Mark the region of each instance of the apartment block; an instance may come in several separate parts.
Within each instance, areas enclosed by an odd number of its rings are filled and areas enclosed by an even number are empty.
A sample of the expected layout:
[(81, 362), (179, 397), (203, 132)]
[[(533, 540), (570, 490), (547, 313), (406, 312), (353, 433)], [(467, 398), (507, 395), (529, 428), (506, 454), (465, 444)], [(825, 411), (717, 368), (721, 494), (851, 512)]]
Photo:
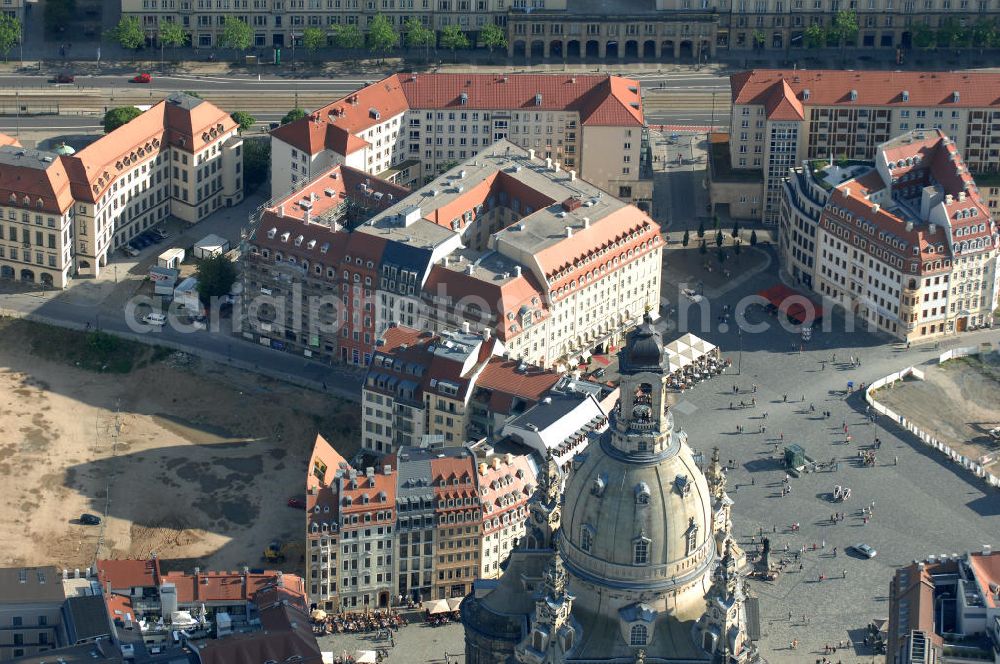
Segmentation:
[(0, 227), (0, 277), (57, 288), (65, 288), (73, 277), (96, 277), (107, 264), (109, 254), (171, 214), (193, 224), (222, 207), (234, 205), (242, 200), (242, 142), (228, 113), (203, 100), (178, 92), (157, 103), (137, 118), (78, 151), (49, 152), (26, 149), (8, 141), (0, 150), (0, 196), (2, 220)]
[[(353, 184), (352, 166), (336, 165), (300, 191), (251, 219), (247, 245), (247, 304), (269, 304), (256, 293), (276, 299), (247, 320), (244, 335), (263, 344), (364, 367), (371, 363), (376, 339), (395, 322), (432, 332), (465, 328), (481, 337), (485, 329), (505, 347), (510, 358), (543, 367), (565, 367), (586, 353), (619, 343), (623, 330), (636, 322), (646, 308), (657, 312), (663, 242), (656, 223), (636, 207), (615, 198), (552, 161), (502, 139), (416, 191), (401, 197), (398, 187), (372, 176)], [(330, 308), (316, 314), (309, 308), (294, 309), (292, 302), (308, 270), (308, 288), (324, 290)], [(352, 209), (360, 211), (355, 222), (336, 221)], [(325, 326), (306, 324), (315, 314)]]
[(66, 598), (58, 570), (53, 567), (0, 569), (0, 660), (7, 661), (19, 657), (40, 653), (66, 644), (61, 612)]
[(982, 551), (953, 555), (932, 556), (896, 570), (889, 588), (889, 609), (886, 639), (886, 664), (954, 664), (976, 660), (994, 660), (1000, 640), (1000, 555), (985, 545)]
[[(1000, 161), (1000, 112), (997, 108), (1000, 74), (969, 72), (917, 72), (805, 70), (753, 70), (731, 76), (732, 102), (729, 154), (731, 172), (756, 174), (763, 183), (763, 204), (753, 210), (753, 217), (777, 225), (783, 182), (789, 170), (807, 160), (872, 160), (878, 146), (894, 137), (912, 130), (942, 130), (954, 143), (970, 171), (994, 184)], [(745, 185), (747, 195), (760, 195), (760, 186), (752, 177)], [(730, 202), (713, 197), (713, 206)]]
[(997, 251), (1000, 233), (953, 141), (941, 130), (913, 130), (878, 146), (873, 162), (832, 164), (808, 162), (793, 171), (784, 189), (779, 239), (779, 253), (783, 268), (805, 285), (853, 314), (863, 325), (909, 342), (991, 323), (1000, 288)]
[(503, 357), (506, 348), (495, 337), (448, 331), (434, 333), (393, 325), (380, 338), (362, 390), (362, 448), (385, 454), (403, 445), (415, 446), (426, 440), (437, 440), (449, 446), (495, 436), (507, 420), (535, 404), (560, 379), (557, 373)]
[(339, 549), (340, 529), (335, 477), (338, 472), (346, 472), (350, 467), (346, 461), (321, 435), (317, 435), (308, 465), (306, 484), (306, 581), (310, 598), (321, 608), (337, 610), (340, 605), (339, 596), (339, 582), (341, 578)]
[(653, 189), (638, 81), (612, 76), (584, 75), (442, 74), (397, 74), (360, 89), (272, 132), (272, 195), (279, 196), (302, 185), (334, 164), (343, 163), (411, 188), (426, 183), (455, 164), (472, 158), (501, 138), (550, 160), (610, 194), (648, 209)]

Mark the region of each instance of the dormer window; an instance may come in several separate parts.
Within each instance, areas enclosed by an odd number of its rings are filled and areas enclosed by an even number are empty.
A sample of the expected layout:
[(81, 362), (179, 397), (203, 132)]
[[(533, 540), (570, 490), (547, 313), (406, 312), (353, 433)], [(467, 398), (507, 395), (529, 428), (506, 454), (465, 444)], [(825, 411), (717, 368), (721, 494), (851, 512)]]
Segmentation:
[(651, 540), (650, 540), (640, 533), (640, 537), (633, 542), (633, 565), (646, 565), (649, 561), (649, 551)]
[(630, 646), (636, 647), (647, 646), (648, 630), (645, 624), (636, 624), (631, 627), (630, 634)]
[(692, 555), (697, 547), (697, 539), (698, 527), (693, 517), (689, 518), (689, 524), (687, 529), (685, 532), (686, 555)]
[(592, 494), (598, 497), (602, 496), (606, 485), (606, 481), (603, 475), (602, 475), (595, 478), (591, 489)]
[(635, 489), (635, 497), (637, 505), (648, 505), (650, 500), (650, 490), (648, 485), (644, 482), (640, 482)]
[(584, 552), (590, 553), (592, 549), (594, 536), (595, 533), (593, 528), (586, 524), (582, 526), (580, 546)]

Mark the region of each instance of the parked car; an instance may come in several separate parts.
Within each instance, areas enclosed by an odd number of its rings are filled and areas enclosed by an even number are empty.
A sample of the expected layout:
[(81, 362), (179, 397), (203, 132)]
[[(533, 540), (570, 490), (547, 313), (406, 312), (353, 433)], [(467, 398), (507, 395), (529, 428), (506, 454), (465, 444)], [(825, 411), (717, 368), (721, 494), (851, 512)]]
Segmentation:
[(132, 257), (136, 257), (140, 255), (139, 251), (130, 245), (126, 245), (122, 247), (122, 252), (126, 255)]
[(58, 74), (51, 79), (51, 82), (59, 84), (69, 84), (74, 83), (75, 79), (74, 75), (64, 72)]
[(149, 233), (145, 236), (154, 244), (158, 244), (164, 241), (164, 239), (158, 235), (153, 233)]
[(276, 122), (270, 122), (269, 125), (269, 130), (273, 130), (277, 129), (280, 125), (280, 123)]
[(147, 84), (151, 82), (152, 78), (149, 73), (140, 73), (135, 76), (130, 80), (132, 83)]
[(876, 557), (877, 552), (874, 548), (869, 545), (865, 543), (858, 543), (849, 547), (859, 554), (865, 557), (870, 559)]
[(83, 513), (80, 517), (80, 523), (86, 525), (100, 525), (102, 520), (99, 516), (87, 513)]
[(154, 313), (149, 313), (142, 317), (142, 321), (147, 324), (157, 326), (161, 326), (165, 325), (166, 318), (163, 314), (152, 312)]
[(164, 240), (170, 237), (170, 234), (165, 232), (162, 228), (157, 227), (151, 230), (150, 233), (157, 237)]

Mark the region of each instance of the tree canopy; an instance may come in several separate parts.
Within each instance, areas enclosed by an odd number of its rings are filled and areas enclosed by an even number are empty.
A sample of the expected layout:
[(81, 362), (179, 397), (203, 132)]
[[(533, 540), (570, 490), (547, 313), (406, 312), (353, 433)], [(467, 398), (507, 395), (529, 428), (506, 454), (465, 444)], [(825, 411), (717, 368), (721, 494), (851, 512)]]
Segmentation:
[(1, 51), (6, 62), (9, 52), (21, 41), (22, 31), (22, 24), (16, 19), (6, 15), (0, 15), (0, 53)]
[(812, 23), (804, 30), (804, 40), (807, 48), (817, 48), (823, 46), (827, 41), (826, 31), (823, 26), (817, 23)]
[(176, 22), (171, 20), (164, 20), (159, 23), (158, 30), (158, 38), (161, 45), (169, 46), (173, 48), (183, 46), (187, 43), (189, 36), (184, 30), (182, 26)]
[(313, 26), (309, 26), (304, 29), (302, 35), (302, 44), (309, 53), (313, 53), (327, 45), (327, 32), (321, 28)]
[(231, 113), (231, 117), (239, 126), (240, 131), (244, 131), (253, 127), (256, 122), (256, 118), (245, 111), (236, 110)]
[(103, 120), (104, 132), (109, 133), (131, 121), (142, 114), (141, 110), (134, 106), (123, 106), (110, 109), (105, 113)]
[(411, 48), (427, 47), (434, 46), (436, 39), (436, 35), (434, 31), (424, 26), (421, 21), (411, 18), (406, 23), (404, 27), (406, 45)]
[(369, 50), (380, 58), (397, 47), (399, 42), (399, 35), (385, 16), (381, 14), (377, 14), (368, 28), (367, 43)]
[(303, 109), (299, 108), (293, 108), (281, 118), (280, 123), (282, 125), (290, 123), (305, 117), (306, 113)]
[(501, 27), (492, 22), (488, 22), (479, 33), (484, 45), (489, 49), (491, 55), (495, 48), (507, 48), (507, 43), (506, 34)]
[(440, 42), (441, 46), (454, 52), (455, 50), (469, 48), (470, 42), (467, 36), (458, 24), (449, 24), (441, 31), (440, 38)]
[(219, 37), (219, 45), (224, 48), (231, 48), (236, 51), (243, 52), (250, 48), (253, 42), (253, 32), (249, 24), (242, 20), (233, 16), (229, 16), (224, 19), (222, 34)]
[(145, 44), (145, 34), (137, 17), (131, 16), (123, 16), (115, 27), (108, 31), (108, 36), (115, 41), (123, 48), (131, 50), (136, 50)]
[(343, 49), (358, 49), (364, 47), (364, 36), (357, 25), (350, 25), (338, 24), (333, 27), (333, 35), (336, 46)]
[(211, 297), (220, 297), (228, 294), (237, 278), (237, 271), (235, 266), (223, 252), (211, 257), (203, 259), (198, 263), (196, 275), (198, 281), (197, 287), (200, 298), (204, 304), (209, 304)]

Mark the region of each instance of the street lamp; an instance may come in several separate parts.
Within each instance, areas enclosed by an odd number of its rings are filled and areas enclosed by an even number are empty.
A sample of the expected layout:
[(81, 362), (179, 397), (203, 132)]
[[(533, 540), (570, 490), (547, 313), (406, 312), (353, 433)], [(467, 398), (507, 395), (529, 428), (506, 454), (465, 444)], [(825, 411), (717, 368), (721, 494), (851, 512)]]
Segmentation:
[(738, 353), (738, 367), (737, 374), (741, 376), (742, 354), (742, 329), (738, 327), (737, 329), (738, 335), (739, 352)]

